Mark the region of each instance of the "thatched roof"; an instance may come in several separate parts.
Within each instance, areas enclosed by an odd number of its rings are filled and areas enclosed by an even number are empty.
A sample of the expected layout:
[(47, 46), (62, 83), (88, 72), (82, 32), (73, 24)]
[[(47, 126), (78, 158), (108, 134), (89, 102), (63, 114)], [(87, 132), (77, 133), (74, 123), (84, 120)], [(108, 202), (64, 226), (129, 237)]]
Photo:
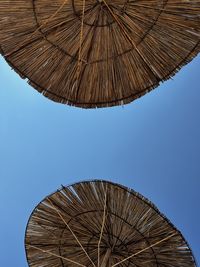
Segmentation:
[(95, 180), (77, 183), (59, 190), (45, 198), (34, 210), (30, 217), (27, 227), (25, 239), (26, 252), (28, 263), (30, 267), (75, 267), (79, 266), (110, 267), (120, 266), (125, 267), (131, 266), (136, 267), (167, 267), (171, 266), (176, 267), (196, 267), (195, 261), (191, 251), (187, 243), (182, 235), (172, 224), (152, 203), (142, 196), (134, 191), (123, 186), (105, 181)]
[(84, 0), (42, 0), (38, 1), (16, 0), (0, 0), (0, 42), (1, 52), (8, 62), (23, 78), (27, 78), (30, 84), (45, 96), (54, 101), (85, 108), (103, 107), (126, 104), (143, 95), (158, 86), (160, 82), (170, 78), (184, 65), (197, 55), (200, 50), (200, 2), (196, 0)]

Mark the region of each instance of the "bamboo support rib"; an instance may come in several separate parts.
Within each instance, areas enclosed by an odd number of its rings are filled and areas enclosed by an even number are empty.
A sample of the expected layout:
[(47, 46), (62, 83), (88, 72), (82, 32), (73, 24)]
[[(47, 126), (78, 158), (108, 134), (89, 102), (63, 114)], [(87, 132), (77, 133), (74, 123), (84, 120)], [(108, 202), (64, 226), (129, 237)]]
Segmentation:
[(82, 267), (86, 267), (86, 266), (79, 263), (75, 261), (70, 259), (56, 254), (49, 251), (47, 251), (32, 245), (27, 245), (27, 247), (36, 249), (37, 250), (44, 253), (48, 254), (57, 258), (62, 259), (64, 260), (72, 263)]
[(75, 239), (80, 246), (83, 251), (88, 258), (90, 262), (91, 262), (94, 267), (96, 267), (94, 263), (86, 251), (77, 237), (69, 225), (65, 220), (62, 215), (52, 202), (49, 198), (48, 200), (52, 207), (58, 214), (61, 219), (67, 227), (72, 234)]
[(106, 0), (101, 0), (104, 2), (108, 9), (111, 14), (119, 26), (123, 33), (125, 35), (132, 45), (137, 52), (138, 54), (146, 65), (149, 70), (153, 73), (153, 75), (159, 79), (160, 78), (158, 74), (155, 70), (149, 63), (146, 59), (141, 53), (132, 39), (125, 29), (123, 25), (119, 20), (115, 14), (113, 12), (107, 3)]
[(76, 95), (78, 95), (79, 79), (81, 70), (82, 62), (81, 57), (83, 36), (84, 19), (85, 13), (85, 0), (83, 0), (82, 11), (81, 27), (80, 33), (79, 48), (78, 58), (77, 67), (77, 71), (76, 86), (76, 91), (77, 89)]
[[(98, 262), (97, 266), (99, 267), (100, 265), (100, 245), (102, 237), (105, 224), (106, 216), (106, 210), (107, 194), (107, 186), (106, 188), (104, 202), (104, 209), (103, 214), (102, 225), (99, 239), (98, 244), (97, 250), (98, 252)], [(102, 265), (101, 267), (103, 267)], [(104, 260), (105, 262), (105, 259)]]
[(171, 236), (166, 237), (159, 241), (143, 249), (138, 252), (131, 255), (117, 263), (111, 266), (112, 267), (118, 266), (120, 264), (128, 260), (129, 259), (134, 257), (151, 248), (152, 248), (157, 245), (169, 239), (177, 234), (178, 233), (174, 233), (170, 235)]

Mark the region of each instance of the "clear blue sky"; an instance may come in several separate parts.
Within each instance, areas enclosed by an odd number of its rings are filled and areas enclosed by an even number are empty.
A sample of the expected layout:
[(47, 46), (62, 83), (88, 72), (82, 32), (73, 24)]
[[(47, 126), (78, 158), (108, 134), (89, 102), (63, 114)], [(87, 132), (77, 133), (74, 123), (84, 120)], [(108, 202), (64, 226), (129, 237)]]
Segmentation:
[(139, 192), (149, 199), (180, 229), (190, 245), (198, 262), (200, 261), (200, 121), (200, 56), (185, 67), (171, 80), (166, 82), (150, 93), (126, 106), (94, 110), (85, 110), (66, 106), (52, 102), (35, 91), (23, 80), (21, 80), (0, 57), (0, 241), (0, 267), (27, 267), (24, 249), (24, 234), (27, 221), (33, 209), (45, 196), (58, 188), (61, 184), (66, 185), (83, 179), (99, 178), (111, 180), (128, 186)]

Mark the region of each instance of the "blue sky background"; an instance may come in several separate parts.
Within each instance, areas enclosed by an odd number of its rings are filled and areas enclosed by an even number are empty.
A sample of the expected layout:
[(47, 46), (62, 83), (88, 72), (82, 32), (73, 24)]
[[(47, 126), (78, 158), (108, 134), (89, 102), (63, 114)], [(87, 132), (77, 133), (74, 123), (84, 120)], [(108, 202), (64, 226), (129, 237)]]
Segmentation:
[(126, 106), (93, 110), (86, 110), (66, 106), (52, 102), (38, 93), (12, 71), (2, 58), (0, 58), (0, 241), (0, 267), (27, 267), (24, 248), (24, 232), (30, 214), (35, 206), (48, 194), (59, 188), (61, 184), (66, 185), (80, 180), (96, 178), (108, 179), (128, 186), (139, 192), (152, 201), (182, 232), (189, 243), (198, 262), (200, 262), (200, 141), (200, 56), (185, 67), (171, 80), (166, 82), (150, 93)]

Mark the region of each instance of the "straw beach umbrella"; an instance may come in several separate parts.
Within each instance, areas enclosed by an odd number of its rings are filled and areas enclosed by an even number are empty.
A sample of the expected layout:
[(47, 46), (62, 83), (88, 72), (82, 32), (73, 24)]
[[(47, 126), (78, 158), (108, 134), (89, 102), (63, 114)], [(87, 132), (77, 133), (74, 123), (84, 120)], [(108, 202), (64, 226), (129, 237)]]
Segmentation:
[(25, 243), (27, 258), (29, 266), (40, 267), (65, 267), (69, 266), (114, 267), (120, 266), (149, 267), (159, 266), (166, 267), (170, 266), (177, 267), (196, 267), (195, 261), (191, 251), (186, 241), (180, 232), (172, 224), (152, 203), (136, 192), (123, 186), (109, 182), (100, 180), (94, 180), (77, 183), (59, 190), (45, 198), (34, 210), (30, 217), (26, 230)]
[(170, 78), (184, 65), (194, 58), (200, 50), (200, 0), (56, 0), (52, 1), (48, 0), (0, 0), (0, 45), (2, 54), (10, 65), (38, 91), (54, 101), (85, 108), (105, 107), (124, 104), (128, 103), (141, 96), (158, 86), (160, 82)]

